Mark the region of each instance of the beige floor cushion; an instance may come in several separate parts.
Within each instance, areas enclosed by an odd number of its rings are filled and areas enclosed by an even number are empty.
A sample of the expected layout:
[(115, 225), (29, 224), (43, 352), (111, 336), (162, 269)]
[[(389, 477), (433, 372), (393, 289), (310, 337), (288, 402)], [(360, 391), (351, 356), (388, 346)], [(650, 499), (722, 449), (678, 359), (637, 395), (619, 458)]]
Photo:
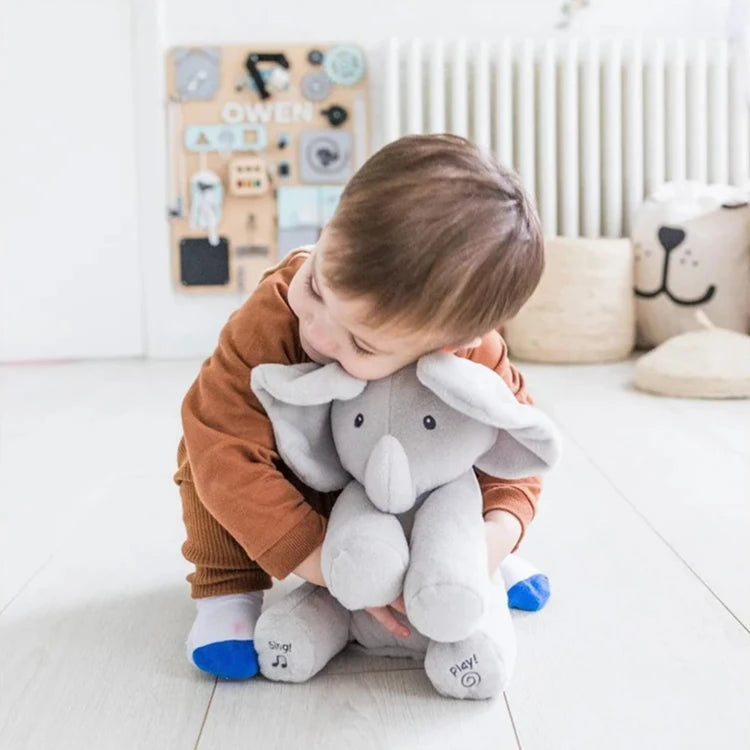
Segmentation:
[(705, 316), (699, 313), (697, 317), (705, 328), (675, 336), (643, 356), (636, 362), (635, 375), (635, 385), (642, 390), (666, 396), (697, 398), (750, 398), (750, 336), (724, 329), (713, 327)]

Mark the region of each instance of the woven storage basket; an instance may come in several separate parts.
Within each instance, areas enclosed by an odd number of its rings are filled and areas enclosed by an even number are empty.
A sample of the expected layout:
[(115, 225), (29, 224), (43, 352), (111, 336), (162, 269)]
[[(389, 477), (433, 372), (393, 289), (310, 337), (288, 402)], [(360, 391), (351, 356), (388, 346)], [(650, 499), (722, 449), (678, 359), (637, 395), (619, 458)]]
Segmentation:
[(634, 268), (632, 248), (629, 239), (548, 238), (546, 242), (546, 267), (541, 282), (530, 299), (516, 317), (505, 326), (504, 334), (512, 356), (523, 360), (554, 363), (588, 363), (612, 361), (626, 358), (632, 351), (635, 341), (635, 302), (633, 290)]

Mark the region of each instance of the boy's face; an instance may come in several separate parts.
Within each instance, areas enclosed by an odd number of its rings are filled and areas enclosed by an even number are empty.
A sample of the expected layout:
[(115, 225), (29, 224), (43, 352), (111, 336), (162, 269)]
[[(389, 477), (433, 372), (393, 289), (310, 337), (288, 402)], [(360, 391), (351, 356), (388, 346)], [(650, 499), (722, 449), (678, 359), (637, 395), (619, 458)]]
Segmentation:
[(325, 231), (310, 256), (295, 275), (289, 287), (288, 296), (290, 307), (299, 320), (299, 330), (302, 347), (312, 360), (322, 364), (337, 361), (350, 375), (365, 380), (373, 380), (388, 376), (427, 353), (441, 348), (441, 344), (434, 335), (404, 332), (393, 328), (373, 328), (366, 323), (372, 304), (366, 299), (346, 299), (336, 295), (327, 285), (322, 273), (323, 260), (328, 240)]

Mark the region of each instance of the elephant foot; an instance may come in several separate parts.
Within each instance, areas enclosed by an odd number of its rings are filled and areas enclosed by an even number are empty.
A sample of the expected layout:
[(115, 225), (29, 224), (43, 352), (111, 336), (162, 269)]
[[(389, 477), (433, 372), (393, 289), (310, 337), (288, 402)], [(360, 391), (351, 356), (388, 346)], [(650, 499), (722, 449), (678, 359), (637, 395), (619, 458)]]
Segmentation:
[(350, 613), (341, 606), (325, 588), (306, 583), (293, 591), (286, 597), (263, 612), (257, 622), (254, 635), (260, 671), (269, 680), (287, 682), (304, 682), (316, 674), (340, 651), (346, 646), (349, 636)]
[(503, 597), (495, 596), (489, 609), (479, 628), (467, 638), (455, 643), (432, 642), (428, 647), (425, 659), (425, 671), (436, 690), (446, 696), (461, 699), (487, 699), (499, 695), (509, 684), (516, 658), (516, 638), (509, 610), (505, 601), (504, 591), (500, 591)]
[(404, 544), (392, 544), (372, 538), (352, 538), (347, 545), (339, 549), (328, 559), (323, 561), (323, 571), (325, 579), (331, 592), (342, 605), (351, 611), (374, 606), (384, 606), (391, 603), (401, 594), (404, 580), (409, 561), (408, 550), (404, 539)]
[(482, 590), (456, 584), (425, 585), (412, 591), (407, 578), (404, 594), (407, 615), (411, 623), (423, 634), (434, 641), (453, 643), (464, 639), (475, 630), (485, 612), (485, 597)]

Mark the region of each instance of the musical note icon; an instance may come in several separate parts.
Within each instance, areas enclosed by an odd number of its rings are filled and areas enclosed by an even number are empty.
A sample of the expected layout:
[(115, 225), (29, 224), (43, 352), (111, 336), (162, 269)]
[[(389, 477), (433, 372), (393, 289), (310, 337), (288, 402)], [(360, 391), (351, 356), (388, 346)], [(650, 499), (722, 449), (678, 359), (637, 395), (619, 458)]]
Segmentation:
[(287, 657), (281, 654), (278, 654), (275, 661), (270, 665), (273, 667), (277, 667), (279, 666), (283, 668), (287, 668)]

